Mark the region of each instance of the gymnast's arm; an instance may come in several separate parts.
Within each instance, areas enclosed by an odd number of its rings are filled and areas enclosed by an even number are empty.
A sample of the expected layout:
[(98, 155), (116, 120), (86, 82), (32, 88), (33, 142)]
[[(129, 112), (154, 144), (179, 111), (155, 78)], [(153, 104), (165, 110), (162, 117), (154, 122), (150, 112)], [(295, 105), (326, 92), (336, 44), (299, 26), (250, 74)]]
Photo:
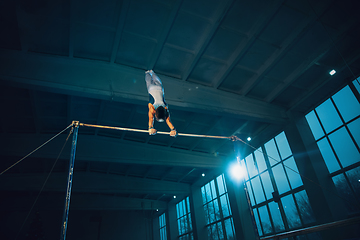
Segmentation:
[(155, 135), (157, 131), (154, 127), (154, 118), (155, 110), (154, 106), (150, 103), (148, 103), (148, 107), (149, 109), (148, 114), (149, 122), (148, 120), (149, 135)]
[(166, 122), (170, 129), (171, 130), (170, 135), (170, 136), (175, 137), (178, 135), (178, 134), (175, 128), (170, 119), (170, 115), (169, 115), (166, 120)]

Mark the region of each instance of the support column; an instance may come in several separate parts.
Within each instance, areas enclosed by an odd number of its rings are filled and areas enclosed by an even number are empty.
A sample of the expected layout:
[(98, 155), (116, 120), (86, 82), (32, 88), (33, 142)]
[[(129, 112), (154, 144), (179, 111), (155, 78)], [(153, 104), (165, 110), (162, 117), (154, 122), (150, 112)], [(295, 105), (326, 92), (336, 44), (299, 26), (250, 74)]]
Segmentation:
[(192, 220), (193, 228), (194, 239), (197, 240), (207, 240), (208, 238), (207, 230), (205, 226), (206, 224), (205, 213), (203, 205), (202, 195), (201, 190), (201, 186), (197, 185), (193, 185), (192, 187), (191, 185), (190, 207)]
[(66, 238), (67, 225), (69, 209), (71, 193), (72, 185), (73, 173), (75, 157), (77, 142), (79, 123), (78, 121), (73, 121), (72, 123), (73, 125), (72, 129), (73, 133), (73, 137), (72, 144), (70, 159), (69, 164), (69, 172), (68, 176), (67, 189), (65, 203), (62, 225), (60, 240), (65, 240)]
[(178, 234), (177, 218), (176, 209), (176, 205), (173, 203), (169, 203), (168, 206), (166, 222), (167, 222), (167, 226), (168, 240), (177, 240)]
[(245, 187), (244, 180), (237, 182), (233, 181), (228, 177), (227, 173), (224, 173), (228, 192), (229, 201), (232, 213), (235, 230), (236, 235), (236, 239), (249, 240), (258, 240), (259, 238), (253, 214), (250, 205), (249, 201)]

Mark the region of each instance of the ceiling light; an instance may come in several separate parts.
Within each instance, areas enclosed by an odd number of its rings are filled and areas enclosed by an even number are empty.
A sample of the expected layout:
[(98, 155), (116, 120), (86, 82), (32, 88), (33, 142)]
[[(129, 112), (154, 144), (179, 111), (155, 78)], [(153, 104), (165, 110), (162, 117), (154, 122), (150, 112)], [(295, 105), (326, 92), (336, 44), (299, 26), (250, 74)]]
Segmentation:
[(251, 137), (249, 137), (248, 136), (247, 141), (251, 141)]
[(336, 73), (336, 69), (335, 71), (334, 69), (329, 72), (329, 73), (331, 76), (335, 74)]
[(175, 200), (176, 196), (176, 195), (174, 195), (173, 197)]
[(206, 176), (205, 175), (205, 173), (202, 173), (202, 177)]

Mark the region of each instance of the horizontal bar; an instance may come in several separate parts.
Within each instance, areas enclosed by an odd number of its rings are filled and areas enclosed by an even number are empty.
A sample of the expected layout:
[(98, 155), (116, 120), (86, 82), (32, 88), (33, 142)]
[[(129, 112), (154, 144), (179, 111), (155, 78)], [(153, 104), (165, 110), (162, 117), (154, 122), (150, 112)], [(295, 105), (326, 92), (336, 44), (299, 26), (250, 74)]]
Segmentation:
[[(80, 122), (80, 126), (91, 127), (98, 128), (109, 129), (125, 131), (140, 132), (146, 133), (150, 132), (147, 130), (137, 129), (118, 127), (106, 126), (89, 124), (81, 123)], [(206, 135), (190, 134), (182, 133), (178, 133), (178, 136), (196, 137), (207, 138), (226, 139), (233, 139), (233, 137), (217, 136)], [(170, 134), (170, 132), (164, 132), (158, 131), (157, 134), (171, 135)]]
[(356, 217), (348, 219), (342, 220), (341, 220), (329, 223), (319, 225), (301, 229), (286, 232), (273, 235), (260, 238), (260, 240), (268, 240), (272, 239), (276, 240), (279, 239), (292, 237), (296, 236), (325, 230), (330, 229), (334, 227), (340, 227), (354, 224), (360, 222), (360, 217)]

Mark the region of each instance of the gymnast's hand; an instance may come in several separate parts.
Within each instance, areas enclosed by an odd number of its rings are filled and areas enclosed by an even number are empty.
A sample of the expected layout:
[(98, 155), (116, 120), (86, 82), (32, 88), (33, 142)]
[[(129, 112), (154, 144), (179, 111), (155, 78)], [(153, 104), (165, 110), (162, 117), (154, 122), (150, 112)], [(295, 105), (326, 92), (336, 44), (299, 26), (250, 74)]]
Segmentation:
[(172, 137), (176, 137), (178, 134), (176, 130), (177, 129), (174, 129), (170, 131), (170, 136)]
[(149, 128), (149, 135), (155, 135), (157, 132), (158, 131), (154, 128)]

